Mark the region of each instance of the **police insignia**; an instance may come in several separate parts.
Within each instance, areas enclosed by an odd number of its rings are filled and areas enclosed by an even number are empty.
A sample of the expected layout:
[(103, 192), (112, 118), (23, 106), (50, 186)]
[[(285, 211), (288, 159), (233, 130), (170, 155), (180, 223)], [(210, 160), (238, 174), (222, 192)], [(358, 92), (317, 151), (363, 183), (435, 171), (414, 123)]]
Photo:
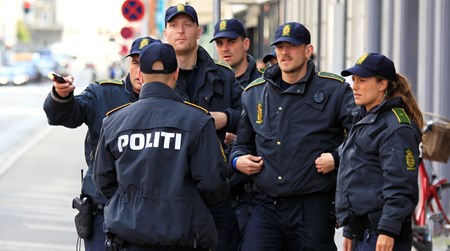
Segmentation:
[(141, 43), (140, 41), (139, 49), (141, 49), (147, 45), (149, 44), (149, 40), (145, 38), (143, 39), (142, 39)]
[(221, 31), (226, 30), (227, 22), (226, 20), (222, 20), (219, 25), (219, 30)]
[(322, 103), (325, 99), (324, 93), (321, 91), (319, 91), (315, 93), (313, 97), (314, 102), (318, 104)]
[(363, 61), (367, 58), (369, 54), (367, 53), (363, 54), (357, 61), (356, 64), (362, 64)]
[(290, 25), (288, 24), (286, 25), (285, 25), (282, 31), (282, 36), (289, 36), (290, 34)]
[(262, 105), (263, 104), (259, 103), (257, 105), (257, 118), (256, 123), (258, 124), (262, 124), (263, 122), (263, 116)]
[(413, 153), (411, 149), (407, 148), (405, 150), (405, 156), (406, 166), (408, 171), (415, 171), (416, 169), (415, 165), (415, 161)]
[(185, 10), (185, 6), (183, 4), (179, 4), (177, 7), (177, 12), (184, 12)]

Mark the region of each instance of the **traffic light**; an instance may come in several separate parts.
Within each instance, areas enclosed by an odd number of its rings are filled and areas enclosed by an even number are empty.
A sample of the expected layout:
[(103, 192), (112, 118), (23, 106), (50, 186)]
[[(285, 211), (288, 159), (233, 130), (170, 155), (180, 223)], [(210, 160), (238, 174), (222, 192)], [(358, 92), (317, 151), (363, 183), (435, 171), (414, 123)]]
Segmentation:
[(30, 12), (30, 8), (31, 6), (30, 2), (26, 1), (24, 1), (23, 4), (23, 8), (24, 14), (28, 14)]

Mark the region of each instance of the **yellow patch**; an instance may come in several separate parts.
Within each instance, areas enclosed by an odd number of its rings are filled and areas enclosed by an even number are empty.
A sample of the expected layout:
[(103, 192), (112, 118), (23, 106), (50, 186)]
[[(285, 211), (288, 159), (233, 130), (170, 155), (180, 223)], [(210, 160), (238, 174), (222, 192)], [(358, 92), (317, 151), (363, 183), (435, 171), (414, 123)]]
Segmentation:
[(117, 111), (132, 104), (131, 102), (130, 102), (115, 108), (106, 113), (106, 116), (109, 116), (116, 111)]
[(149, 44), (149, 39), (145, 38), (141, 40), (139, 47), (139, 49), (141, 49), (147, 45)]
[(289, 36), (290, 34), (290, 29), (291, 29), (289, 24), (286, 24), (283, 29), (282, 32), (282, 36)]
[(208, 110), (196, 104), (190, 102), (184, 101), (183, 103), (187, 105), (189, 105), (193, 107), (197, 108), (205, 112), (206, 113), (208, 113)]
[(411, 149), (407, 148), (406, 150), (405, 148), (405, 159), (408, 172), (409, 171), (414, 171), (416, 170), (415, 161), (413, 153)]
[(362, 64), (364, 60), (368, 57), (368, 55), (370, 54), (366, 53), (363, 55), (358, 59), (356, 64)]
[(221, 31), (226, 30), (227, 22), (226, 20), (222, 20), (219, 25), (219, 30)]
[(263, 104), (259, 103), (257, 105), (257, 118), (256, 123), (258, 124), (262, 124), (263, 122), (263, 110), (262, 105)]
[(183, 4), (178, 4), (177, 7), (177, 12), (184, 12), (185, 10), (185, 5)]

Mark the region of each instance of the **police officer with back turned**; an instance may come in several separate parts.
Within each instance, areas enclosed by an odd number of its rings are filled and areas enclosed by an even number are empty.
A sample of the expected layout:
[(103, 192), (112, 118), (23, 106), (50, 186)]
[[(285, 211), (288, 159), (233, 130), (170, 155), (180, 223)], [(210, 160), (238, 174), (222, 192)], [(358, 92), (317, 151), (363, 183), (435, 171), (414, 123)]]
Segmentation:
[(169, 44), (156, 42), (143, 49), (140, 58), (140, 67), (144, 82), (138, 102), (112, 112), (104, 121), (94, 165), (94, 179), (99, 189), (109, 200), (105, 207), (105, 224), (108, 231), (107, 250), (148, 251), (174, 251), (205, 250), (217, 248), (218, 238), (213, 218), (207, 207), (228, 197), (228, 186), (226, 180), (226, 161), (216, 136), (213, 119), (204, 109), (192, 104), (183, 104), (183, 101), (174, 91), (178, 73), (177, 61), (173, 47)]

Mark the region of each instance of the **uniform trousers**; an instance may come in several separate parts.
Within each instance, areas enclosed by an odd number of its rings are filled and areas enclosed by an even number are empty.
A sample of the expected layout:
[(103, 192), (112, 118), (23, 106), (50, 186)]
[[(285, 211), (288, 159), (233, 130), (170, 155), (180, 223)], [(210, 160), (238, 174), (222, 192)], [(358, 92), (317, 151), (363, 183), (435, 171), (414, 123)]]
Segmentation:
[(85, 249), (85, 251), (105, 251), (105, 247), (106, 235), (103, 229), (104, 218), (103, 213), (98, 213), (94, 215), (93, 232), (91, 238), (87, 239), (84, 239)]
[(318, 193), (281, 198), (272, 198), (264, 194), (260, 194), (256, 195), (254, 200), (255, 204), (241, 244), (241, 251), (316, 251), (336, 251), (337, 249), (334, 240), (335, 229), (334, 228), (333, 205), (328, 192)]

